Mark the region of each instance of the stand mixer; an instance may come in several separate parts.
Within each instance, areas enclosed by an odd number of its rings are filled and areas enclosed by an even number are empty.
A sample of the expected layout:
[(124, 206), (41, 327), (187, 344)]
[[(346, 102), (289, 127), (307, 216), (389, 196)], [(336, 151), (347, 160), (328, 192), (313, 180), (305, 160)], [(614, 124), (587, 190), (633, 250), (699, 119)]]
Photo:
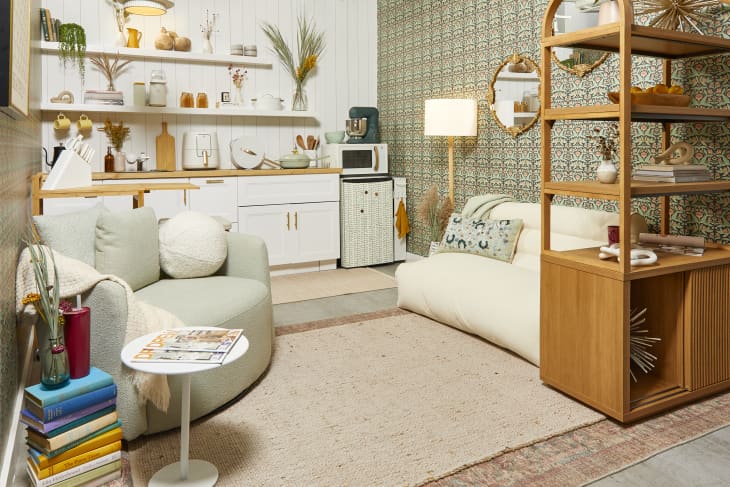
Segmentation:
[(377, 108), (373, 107), (351, 107), (348, 114), (350, 118), (346, 122), (346, 132), (349, 137), (347, 143), (357, 144), (362, 143), (380, 143), (380, 138), (378, 125), (379, 119), (379, 113)]

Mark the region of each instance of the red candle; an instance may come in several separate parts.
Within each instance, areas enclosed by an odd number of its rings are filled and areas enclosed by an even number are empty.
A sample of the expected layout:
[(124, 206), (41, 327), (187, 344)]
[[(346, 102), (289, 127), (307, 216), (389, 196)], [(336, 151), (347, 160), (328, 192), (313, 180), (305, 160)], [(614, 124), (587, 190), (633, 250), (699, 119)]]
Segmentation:
[(90, 366), (90, 307), (82, 307), (80, 308), (74, 308), (68, 312), (64, 312), (64, 327), (65, 345), (68, 355), (70, 370), (70, 378), (75, 379), (83, 377), (89, 374)]

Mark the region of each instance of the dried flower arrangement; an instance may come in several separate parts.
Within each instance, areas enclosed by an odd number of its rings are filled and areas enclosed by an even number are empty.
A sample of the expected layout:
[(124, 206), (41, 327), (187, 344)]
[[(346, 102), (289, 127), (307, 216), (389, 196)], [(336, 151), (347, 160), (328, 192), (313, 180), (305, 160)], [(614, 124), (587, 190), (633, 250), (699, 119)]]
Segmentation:
[(106, 78), (108, 83), (107, 90), (110, 91), (115, 91), (114, 81), (118, 76), (127, 66), (132, 60), (127, 60), (120, 63), (119, 57), (119, 53), (117, 52), (114, 57), (113, 62), (111, 62), (107, 54), (89, 56), (90, 61)]
[(589, 135), (588, 139), (593, 140), (596, 144), (599, 152), (605, 160), (610, 160), (618, 154), (619, 146), (619, 128), (617, 123), (610, 123), (605, 134), (601, 134), (601, 128), (594, 128), (595, 135)]
[(105, 132), (109, 141), (115, 148), (116, 152), (121, 152), (124, 143), (129, 137), (130, 131), (129, 127), (125, 127), (122, 122), (116, 125), (112, 124), (111, 120), (106, 119), (103, 126), (98, 128), (99, 131)]
[(428, 229), (430, 241), (435, 242), (440, 241), (448, 223), (450, 217), (453, 212), (453, 204), (448, 196), (444, 198), (439, 206), (439, 196), (437, 187), (434, 183), (424, 194), (422, 199), (416, 207), (416, 214), (419, 219)]
[(247, 70), (244, 69), (243, 71), (239, 68), (233, 70), (232, 64), (228, 64), (228, 71), (231, 77), (232, 82), (236, 88), (241, 88), (244, 81), (247, 77)]

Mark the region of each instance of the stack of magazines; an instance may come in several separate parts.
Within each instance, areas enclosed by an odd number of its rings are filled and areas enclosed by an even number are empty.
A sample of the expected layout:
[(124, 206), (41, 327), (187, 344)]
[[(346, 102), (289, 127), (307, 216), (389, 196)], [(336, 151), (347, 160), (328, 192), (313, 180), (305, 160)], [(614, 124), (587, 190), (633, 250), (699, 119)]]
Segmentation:
[(114, 105), (124, 105), (123, 95), (123, 91), (114, 91), (92, 90), (84, 90), (84, 104), (91, 104)]
[(687, 182), (699, 182), (710, 181), (712, 178), (706, 166), (693, 164), (689, 165), (667, 165), (652, 164), (640, 166), (634, 173), (633, 179), (639, 181), (668, 182), (674, 183)]
[(670, 253), (681, 255), (698, 256), (704, 255), (705, 245), (705, 237), (674, 235), (664, 235), (648, 233), (639, 233), (639, 248), (649, 249), (655, 251)]
[(215, 330), (187, 328), (185, 329), (172, 329), (162, 331), (145, 345), (132, 357), (132, 361), (139, 362), (164, 362), (191, 363), (221, 364), (242, 334), (242, 329), (221, 329)]

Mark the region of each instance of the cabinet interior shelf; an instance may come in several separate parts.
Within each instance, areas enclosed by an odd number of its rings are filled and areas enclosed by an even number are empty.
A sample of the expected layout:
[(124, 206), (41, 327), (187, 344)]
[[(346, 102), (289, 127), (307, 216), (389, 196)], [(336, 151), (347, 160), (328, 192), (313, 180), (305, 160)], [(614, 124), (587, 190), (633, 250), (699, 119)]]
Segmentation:
[(308, 111), (258, 110), (250, 108), (236, 108), (232, 107), (212, 108), (195, 108), (136, 106), (130, 105), (101, 105), (77, 103), (76, 104), (42, 103), (41, 110), (49, 112), (94, 113), (129, 113), (171, 115), (206, 116), (262, 117), (297, 118), (317, 118), (316, 112)]
[(722, 246), (712, 247), (707, 246), (703, 256), (680, 255), (663, 252), (657, 253), (658, 257), (657, 263), (649, 266), (634, 266), (629, 274), (622, 273), (620, 266), (615, 259), (603, 260), (598, 258), (599, 247), (564, 251), (546, 250), (542, 254), (544, 259), (555, 264), (588, 272), (619, 280), (633, 280), (687, 271), (705, 267), (716, 266), (730, 263), (730, 249)]
[[(633, 54), (671, 59), (702, 56), (730, 52), (730, 39), (669, 30), (632, 24), (630, 28), (631, 36), (631, 49)], [(613, 23), (600, 26), (583, 29), (579, 31), (546, 37), (541, 41), (544, 47), (567, 47), (593, 49), (605, 51), (618, 52), (620, 45), (620, 23)]]
[[(698, 182), (672, 183), (631, 180), (631, 197), (637, 197), (658, 196), (667, 195), (717, 192), (730, 190), (730, 180), (725, 180)], [(548, 194), (557, 195), (593, 198), (607, 200), (618, 200), (620, 196), (620, 188), (618, 183), (606, 184), (595, 181), (552, 181), (544, 183), (544, 192)]]
[[(688, 107), (663, 106), (659, 105), (632, 105), (632, 121), (644, 121), (667, 122), (673, 121), (684, 122), (700, 121), (709, 122), (715, 121), (722, 122), (730, 121), (730, 109), (723, 109)], [(545, 119), (554, 121), (561, 120), (619, 120), (619, 104), (607, 104), (603, 105), (572, 107), (549, 108), (544, 111)]]
[[(112, 56), (119, 53), (120, 57), (132, 59), (150, 59), (178, 61), (189, 63), (223, 65), (231, 64), (235, 66), (268, 67), (272, 67), (272, 61), (266, 58), (245, 56), (191, 52), (155, 50), (136, 48), (95, 46), (87, 46), (86, 51), (87, 54), (106, 54)], [(59, 52), (58, 42), (49, 42), (43, 41), (41, 44), (41, 50), (45, 52)]]

